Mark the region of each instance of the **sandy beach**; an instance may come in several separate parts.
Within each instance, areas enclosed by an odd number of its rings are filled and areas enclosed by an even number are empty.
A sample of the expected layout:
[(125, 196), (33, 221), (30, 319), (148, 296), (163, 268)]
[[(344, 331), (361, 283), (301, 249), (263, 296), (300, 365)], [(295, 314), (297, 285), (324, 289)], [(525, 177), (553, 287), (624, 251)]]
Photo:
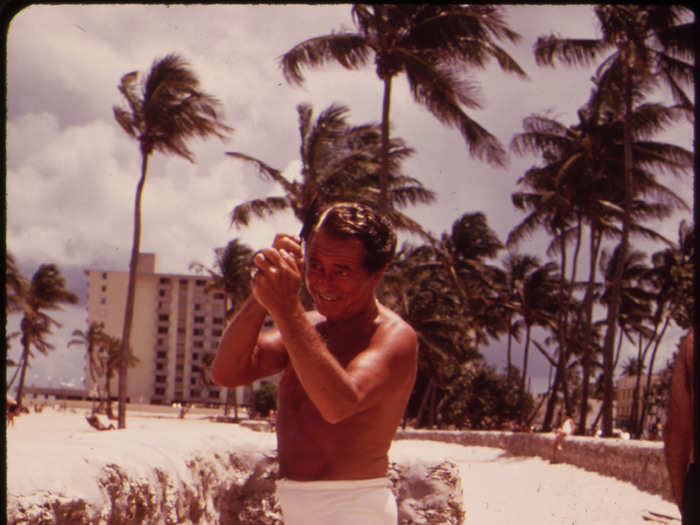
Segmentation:
[[(495, 448), (465, 446), (429, 441), (401, 440), (393, 443), (390, 455), (411, 455), (428, 459), (450, 459), (460, 467), (467, 524), (497, 525), (511, 523), (546, 525), (637, 525), (645, 523), (681, 523), (677, 507), (659, 496), (641, 491), (633, 485), (565, 464), (552, 464), (539, 457), (515, 457)], [(217, 442), (235, 432), (246, 445), (274, 446), (275, 434), (256, 432), (234, 425), (212, 422), (206, 413), (190, 413), (183, 419), (177, 419), (177, 412), (159, 413), (131, 410), (127, 416), (127, 430), (99, 432), (88, 425), (84, 417), (90, 412), (84, 408), (59, 409), (47, 407), (42, 412), (19, 416), (7, 430), (7, 473), (8, 503), (18, 494), (36, 494), (38, 499), (46, 491), (67, 490), (88, 495), (97, 490), (90, 475), (99, 465), (98, 456), (107, 444), (111, 457), (122, 457), (124, 462), (145, 468), (152, 462), (158, 462), (160, 468), (168, 468), (168, 457), (175, 457), (188, 448), (200, 448), (202, 454), (214, 449)]]

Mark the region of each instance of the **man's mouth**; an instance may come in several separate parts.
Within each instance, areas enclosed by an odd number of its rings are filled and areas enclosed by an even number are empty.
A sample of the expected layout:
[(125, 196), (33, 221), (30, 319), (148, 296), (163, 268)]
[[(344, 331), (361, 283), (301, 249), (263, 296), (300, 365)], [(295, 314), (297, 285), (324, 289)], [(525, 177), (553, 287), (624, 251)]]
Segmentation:
[(340, 300), (341, 296), (339, 295), (332, 295), (320, 293), (319, 292), (318, 297), (325, 302), (334, 302)]

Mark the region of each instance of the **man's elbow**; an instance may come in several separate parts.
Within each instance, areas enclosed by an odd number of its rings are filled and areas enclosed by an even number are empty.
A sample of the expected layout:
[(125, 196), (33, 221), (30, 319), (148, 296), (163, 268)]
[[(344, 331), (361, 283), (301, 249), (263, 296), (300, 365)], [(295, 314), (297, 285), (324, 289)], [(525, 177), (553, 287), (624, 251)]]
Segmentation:
[(236, 377), (228, 371), (222, 367), (215, 364), (214, 363), (210, 369), (210, 378), (213, 383), (218, 386), (230, 388), (234, 387), (239, 386), (240, 383), (236, 381)]

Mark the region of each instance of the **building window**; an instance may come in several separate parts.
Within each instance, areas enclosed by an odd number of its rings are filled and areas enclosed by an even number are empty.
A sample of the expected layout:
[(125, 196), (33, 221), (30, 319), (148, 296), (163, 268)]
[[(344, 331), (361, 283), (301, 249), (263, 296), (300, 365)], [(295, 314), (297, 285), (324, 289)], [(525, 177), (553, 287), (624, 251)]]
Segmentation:
[(204, 323), (205, 319), (204, 316), (195, 316), (194, 318), (194, 322), (197, 323)]
[(155, 394), (159, 396), (161, 396), (165, 395), (165, 389), (163, 388), (156, 388), (155, 390)]
[(182, 364), (177, 364), (176, 367), (176, 371), (184, 371), (184, 365)]
[(157, 363), (156, 366), (156, 370), (158, 371), (162, 371), (164, 369), (164, 365), (161, 363)]
[(184, 334), (186, 331), (185, 327), (178, 327), (177, 332), (179, 334)]
[(223, 318), (215, 317), (213, 319), (213, 324), (223, 324), (224, 322)]
[(204, 330), (200, 328), (198, 328), (193, 330), (193, 335), (202, 335), (204, 334)]
[(169, 319), (169, 315), (167, 314), (161, 314), (158, 316), (158, 320), (161, 321), (166, 321), (166, 323)]
[(165, 290), (159, 290), (159, 295), (160, 297), (164, 297), (166, 294)]
[(209, 398), (214, 399), (218, 399), (219, 397), (219, 392), (217, 391), (210, 391), (209, 394)]
[(103, 292), (106, 292), (107, 290), (107, 286), (105, 285), (104, 284), (101, 288), (102, 293)]
[(199, 354), (197, 353), (193, 353), (193, 359), (196, 360), (199, 358)]
[(156, 382), (161, 383), (165, 383), (166, 381), (167, 380), (165, 375), (156, 375), (155, 378)]
[(168, 334), (168, 327), (166, 326), (160, 326), (162, 327), (158, 327), (158, 333)]
[(166, 358), (167, 356), (167, 352), (163, 351), (159, 351), (156, 353), (156, 357), (159, 358)]
[(187, 284), (187, 280), (185, 279), (181, 279), (179, 282), (180, 285), (185, 285)]
[(203, 348), (203, 341), (194, 341), (193, 343), (193, 347), (198, 348)]
[(100, 302), (102, 303), (100, 304), (106, 304), (106, 300), (105, 298), (101, 298)]
[(204, 286), (206, 283), (206, 281), (204, 280), (196, 280), (195, 284), (198, 286)]
[(170, 283), (170, 278), (160, 278), (160, 282), (161, 284), (165, 284)]
[(225, 297), (226, 296), (222, 293), (218, 292), (213, 294), (214, 299), (224, 299)]
[(102, 277), (103, 281), (105, 279), (107, 279), (107, 273), (102, 273)]
[(200, 304), (194, 304), (194, 311), (199, 311), (201, 310), (201, 306), (203, 305)]
[(216, 329), (212, 330), (212, 335), (215, 336), (221, 336), (222, 332), (223, 331), (219, 329)]

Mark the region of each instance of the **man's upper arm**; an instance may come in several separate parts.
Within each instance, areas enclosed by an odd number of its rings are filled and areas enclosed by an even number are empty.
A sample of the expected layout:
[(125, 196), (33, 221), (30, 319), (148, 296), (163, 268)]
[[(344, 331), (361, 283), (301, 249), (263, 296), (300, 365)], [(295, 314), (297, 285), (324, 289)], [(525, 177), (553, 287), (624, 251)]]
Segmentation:
[(415, 379), (417, 360), (417, 341), (416, 334), (408, 324), (397, 324), (389, 329), (377, 334), (368, 348), (356, 356), (346, 367), (346, 371), (354, 381), (358, 394), (358, 404), (352, 412), (357, 413), (375, 404), (398, 389), (406, 388), (410, 389)]
[(255, 379), (272, 375), (283, 370), (289, 361), (281, 336), (277, 330), (268, 330), (261, 334), (251, 356), (251, 368), (257, 377)]

